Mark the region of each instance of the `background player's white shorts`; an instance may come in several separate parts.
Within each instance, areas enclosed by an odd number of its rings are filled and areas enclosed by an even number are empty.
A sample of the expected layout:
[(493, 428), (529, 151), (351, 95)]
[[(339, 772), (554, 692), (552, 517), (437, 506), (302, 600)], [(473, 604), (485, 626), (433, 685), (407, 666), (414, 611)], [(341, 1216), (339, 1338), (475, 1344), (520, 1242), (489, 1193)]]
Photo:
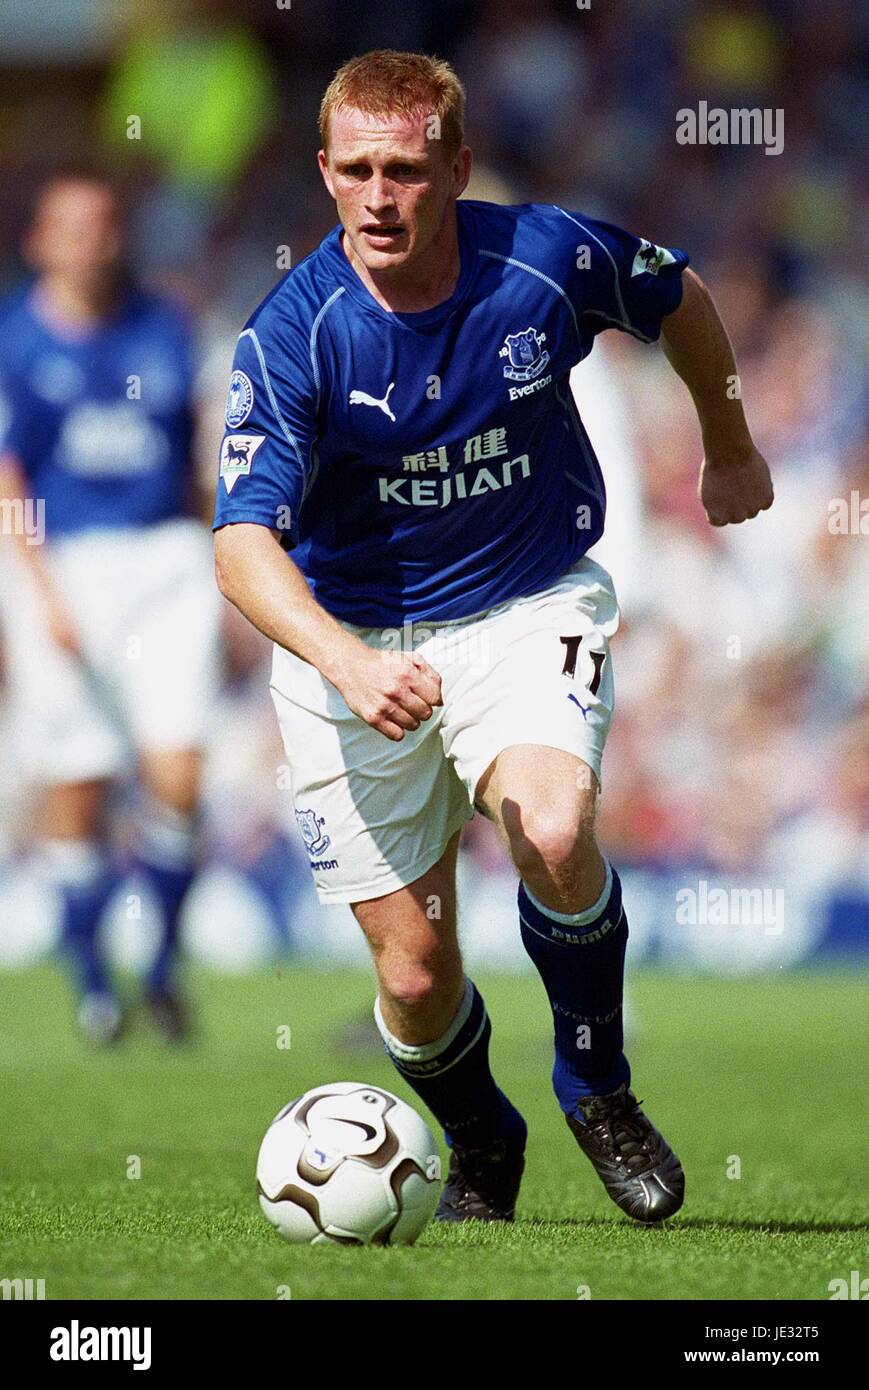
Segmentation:
[(125, 775), (134, 765), (135, 748), (155, 751), (199, 747), (204, 742), (207, 715), (218, 683), (219, 598), (214, 581), (210, 536), (206, 527), (192, 520), (180, 519), (135, 531), (92, 531), (46, 544), (41, 553), (81, 640), (83, 662), (57, 647), (47, 634), (42, 608), (23, 561), (6, 550), (0, 602), (13, 731), (24, 773), (41, 782), (62, 783)]
[(408, 623), (403, 631), (342, 624), (376, 650), (418, 651), (441, 675), (443, 703), (421, 727), (394, 743), (353, 714), (336, 688), (312, 665), (276, 646), (273, 660), (272, 691), (287, 755), (296, 816), (304, 838), (321, 903), (357, 902), (385, 895), (416, 880), (441, 857), (452, 834), (473, 815), (476, 786), (487, 767), (504, 748), (522, 743), (563, 749), (586, 762), (599, 779), (601, 758), (613, 711), (614, 691), (608, 640), (618, 627), (618, 604), (608, 572), (585, 557), (547, 590), (497, 605), (473, 617), (450, 623)]

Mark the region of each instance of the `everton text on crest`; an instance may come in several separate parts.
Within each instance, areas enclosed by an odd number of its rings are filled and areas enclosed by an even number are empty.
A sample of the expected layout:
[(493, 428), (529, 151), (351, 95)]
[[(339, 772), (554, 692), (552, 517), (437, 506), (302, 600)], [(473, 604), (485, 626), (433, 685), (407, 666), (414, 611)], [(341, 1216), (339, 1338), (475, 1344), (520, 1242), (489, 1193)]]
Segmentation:
[(499, 357), (508, 357), (508, 364), (504, 369), (504, 376), (511, 380), (530, 384), (523, 387), (511, 387), (509, 394), (512, 400), (542, 388), (551, 381), (551, 376), (541, 381), (536, 380), (548, 365), (550, 356), (543, 346), (546, 340), (546, 334), (530, 327), (522, 332), (508, 335), (499, 351)]

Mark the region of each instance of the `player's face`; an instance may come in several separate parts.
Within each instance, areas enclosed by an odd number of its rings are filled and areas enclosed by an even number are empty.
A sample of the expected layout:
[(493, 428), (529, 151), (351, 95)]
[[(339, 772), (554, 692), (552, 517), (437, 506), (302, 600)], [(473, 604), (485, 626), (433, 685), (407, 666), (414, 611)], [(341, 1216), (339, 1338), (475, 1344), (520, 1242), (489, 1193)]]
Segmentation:
[(338, 215), (356, 255), (371, 273), (405, 272), (432, 248), (444, 226), (446, 211), (466, 186), (470, 168), (470, 152), (464, 146), (452, 163), (445, 158), (441, 142), (427, 137), (427, 117), (410, 118), (399, 116), (383, 118), (341, 107), (331, 117), (328, 153), (320, 150), (319, 163), (326, 185), (336, 202)]
[(117, 204), (111, 190), (98, 183), (70, 180), (57, 182), (46, 189), (38, 205), (32, 226), (26, 240), (25, 251), (31, 264), (39, 273), (62, 276), (85, 291), (101, 289), (114, 275), (120, 258), (122, 241)]

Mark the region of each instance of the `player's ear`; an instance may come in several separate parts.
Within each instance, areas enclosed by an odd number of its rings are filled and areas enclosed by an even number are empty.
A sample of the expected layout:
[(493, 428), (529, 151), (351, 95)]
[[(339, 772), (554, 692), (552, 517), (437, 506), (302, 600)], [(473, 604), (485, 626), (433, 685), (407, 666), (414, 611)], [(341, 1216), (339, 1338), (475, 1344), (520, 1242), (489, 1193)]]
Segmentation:
[(463, 145), (457, 153), (453, 166), (454, 191), (456, 198), (460, 197), (469, 183), (472, 165), (472, 153), (469, 147)]
[(319, 168), (329, 193), (335, 199), (335, 193), (334, 186), (328, 166), (328, 158), (324, 149), (320, 149), (317, 156)]

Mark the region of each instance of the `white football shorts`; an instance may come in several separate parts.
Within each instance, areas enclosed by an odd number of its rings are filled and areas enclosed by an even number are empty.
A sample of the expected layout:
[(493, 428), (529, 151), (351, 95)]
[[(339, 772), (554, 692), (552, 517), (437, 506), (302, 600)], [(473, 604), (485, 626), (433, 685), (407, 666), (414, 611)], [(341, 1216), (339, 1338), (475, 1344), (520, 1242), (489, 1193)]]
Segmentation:
[(214, 582), (211, 540), (207, 528), (194, 520), (178, 519), (134, 531), (91, 531), (45, 544), (42, 555), (80, 638), (83, 660), (60, 649), (48, 636), (41, 603), (23, 561), (7, 547), (0, 601), (13, 730), (22, 771), (38, 782), (58, 784), (129, 774), (137, 750), (162, 751), (202, 747), (218, 681), (219, 596)]
[(496, 756), (510, 745), (535, 744), (565, 750), (588, 764), (598, 777), (615, 698), (608, 640), (617, 629), (620, 614), (608, 572), (586, 556), (547, 590), (499, 604), (472, 617), (448, 623), (415, 622), (400, 629), (363, 628), (345, 621), (342, 625), (376, 650), (418, 651), (441, 676), (443, 703), (420, 728), (394, 743), (352, 713), (339, 692), (314, 666), (282, 648), (275, 646), (271, 688), (285, 747), (296, 818), (305, 843), (319, 899), (324, 903), (351, 903), (383, 896), (413, 882), (438, 861), (453, 834), (473, 815), (477, 783)]

